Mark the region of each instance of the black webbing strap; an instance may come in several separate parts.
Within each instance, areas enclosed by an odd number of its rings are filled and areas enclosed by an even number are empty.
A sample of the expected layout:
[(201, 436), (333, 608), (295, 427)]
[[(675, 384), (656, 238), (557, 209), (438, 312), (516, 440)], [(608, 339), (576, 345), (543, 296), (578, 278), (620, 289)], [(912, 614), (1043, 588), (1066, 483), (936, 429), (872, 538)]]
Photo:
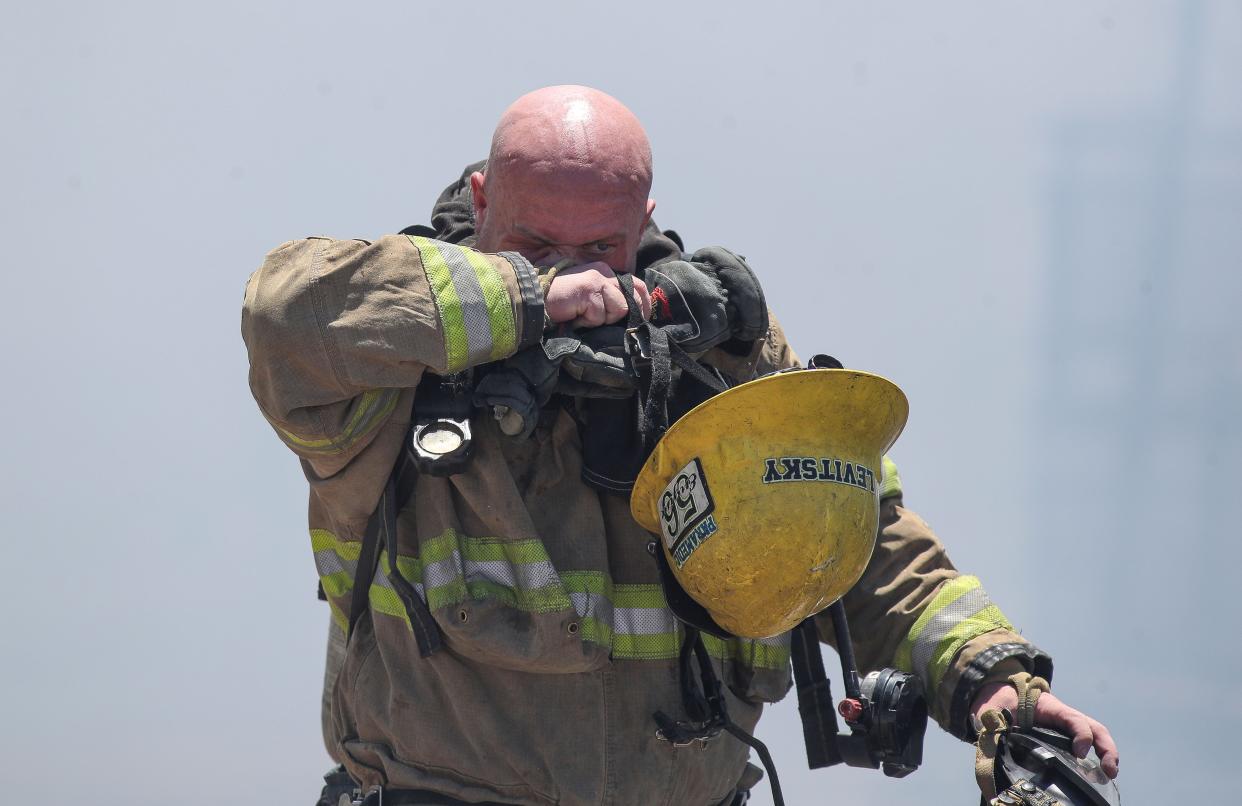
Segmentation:
[(617, 280), (627, 304), (627, 318), (626, 327), (631, 329), (640, 326), (644, 321), (633, 287), (634, 275), (627, 273), (616, 275)]
[(648, 340), (651, 361), (642, 404), (639, 430), (644, 442), (644, 450), (650, 451), (668, 427), (667, 403), (672, 391), (672, 370), (670, 342), (667, 332), (663, 329), (647, 324)]
[[(692, 662), (696, 659), (698, 648), (703, 646), (699, 630), (687, 626), (679, 658), (679, 674), (683, 706), (691, 720), (698, 722), (708, 722), (714, 714), (708, 697), (723, 692), (713, 692), (710, 680), (703, 671), (704, 666), (700, 665), (700, 685), (696, 686), (694, 682)], [(707, 667), (709, 673), (713, 671), (709, 663)], [(701, 665), (703, 659), (698, 658)]]
[(377, 566), (379, 549), (380, 513), (383, 502), (381, 495), (381, 501), (368, 520), (355, 571), (350, 600), (349, 627), (347, 635), (347, 641), (352, 638), (357, 624), (369, 604), (369, 589)]
[(349, 637), (353, 634), (356, 623), (369, 606), (369, 591), (378, 563), (380, 551), (387, 549), (387, 565), (383, 572), (400, 599), (410, 621), (421, 656), (428, 657), (442, 646), (442, 636), (426, 603), (397, 567), (397, 532), (396, 525), (398, 508), (410, 497), (417, 474), (407, 452), (408, 439), (390, 473), (378, 503), (368, 521), (356, 569), (350, 604)]
[(658, 326), (644, 319), (633, 288), (633, 275), (620, 274), (617, 279), (627, 303), (627, 330), (642, 333), (641, 341), (645, 343), (650, 355), (650, 367), (645, 376), (640, 374), (640, 412), (639, 429), (645, 453), (650, 451), (669, 426), (668, 404), (673, 392), (672, 369), (676, 366), (715, 393), (724, 391), (727, 387), (721, 378), (714, 375), (687, 353), (675, 339), (670, 338), (668, 327)]
[(670, 364), (674, 364), (717, 393), (728, 388), (721, 379), (713, 375), (685, 351), (677, 341), (668, 337), (667, 329), (655, 325), (649, 321), (643, 319), (633, 288), (633, 276), (625, 273), (617, 278), (626, 299), (628, 309), (627, 320), (627, 328), (632, 329), (645, 327), (653, 337), (656, 331), (660, 331), (660, 353), (667, 353)]
[[(698, 629), (683, 622), (685, 634), (679, 656), (679, 674), (683, 707), (691, 721), (677, 721), (661, 710), (652, 715), (660, 729), (659, 734), (676, 746), (694, 741), (706, 741), (725, 731), (757, 753), (769, 778), (774, 806), (784, 806), (783, 796), (774, 762), (766, 745), (732, 721), (728, 714), (724, 691)], [(673, 392), (673, 369), (674, 365), (715, 393), (726, 390), (727, 384), (701, 365), (670, 337), (668, 330), (643, 319), (633, 287), (633, 275), (623, 274), (617, 277), (628, 307), (627, 330), (641, 334), (641, 341), (645, 342), (651, 362), (646, 376), (639, 372), (640, 404), (639, 429), (645, 453), (650, 451), (669, 426), (668, 404)], [(699, 680), (696, 685), (692, 667), (695, 661), (699, 666)]]
[(841, 763), (842, 759), (836, 741), (839, 730), (829, 680), (825, 671), (820, 643), (813, 618), (808, 618), (792, 630), (792, 662), (809, 769), (816, 769)]
[[(378, 509), (382, 514), (379, 532), (382, 546), (386, 548), (387, 562), (386, 575), (404, 606), (419, 648), (420, 656), (428, 657), (442, 646), (441, 635), (426, 603), (401, 572), (397, 564), (398, 553), (396, 523), (398, 494), (397, 490), (398, 484), (394, 474), (387, 485)], [(409, 463), (404, 458), (397, 464), (403, 467)]]
[[(660, 729), (658, 734), (676, 746), (714, 738), (722, 731), (727, 732), (756, 752), (769, 778), (774, 806), (784, 806), (783, 795), (773, 759), (765, 744), (733, 722), (728, 714), (724, 691), (698, 629), (686, 626), (680, 657), (680, 670), (683, 705), (691, 721), (677, 721), (661, 710), (652, 715)], [(699, 684), (695, 684), (690, 658), (699, 664)]]

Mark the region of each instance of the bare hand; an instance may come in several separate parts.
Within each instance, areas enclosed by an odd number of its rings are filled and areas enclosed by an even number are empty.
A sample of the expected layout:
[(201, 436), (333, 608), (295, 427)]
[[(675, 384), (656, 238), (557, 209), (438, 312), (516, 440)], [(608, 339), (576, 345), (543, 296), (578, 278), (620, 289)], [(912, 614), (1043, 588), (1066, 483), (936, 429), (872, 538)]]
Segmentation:
[[(625, 319), (629, 309), (623, 292), (612, 269), (602, 262), (594, 262), (560, 270), (549, 285), (544, 301), (545, 312), (550, 320), (556, 323), (569, 322), (576, 327), (595, 327)], [(644, 282), (636, 277), (633, 280), (633, 288), (644, 319), (650, 315), (650, 296)]]
[[(1035, 723), (1061, 732), (1071, 737), (1073, 752), (1078, 758), (1084, 758), (1093, 746), (1100, 760), (1101, 768), (1110, 779), (1117, 777), (1119, 770), (1119, 757), (1116, 745), (1107, 728), (1100, 722), (1067, 705), (1050, 693), (1043, 693), (1037, 700), (1035, 711)], [(1018, 700), (1015, 688), (1007, 683), (992, 683), (982, 688), (977, 695), (971, 711), (976, 717), (988, 708), (1016, 710)]]

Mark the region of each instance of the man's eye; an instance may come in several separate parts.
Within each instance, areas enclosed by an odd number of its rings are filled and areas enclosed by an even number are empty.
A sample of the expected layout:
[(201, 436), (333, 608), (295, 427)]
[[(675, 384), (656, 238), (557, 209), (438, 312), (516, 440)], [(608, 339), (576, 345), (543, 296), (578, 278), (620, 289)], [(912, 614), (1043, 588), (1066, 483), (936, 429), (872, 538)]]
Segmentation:
[(592, 252), (596, 254), (606, 254), (613, 250), (614, 246), (613, 244), (605, 242), (595, 242), (589, 247)]

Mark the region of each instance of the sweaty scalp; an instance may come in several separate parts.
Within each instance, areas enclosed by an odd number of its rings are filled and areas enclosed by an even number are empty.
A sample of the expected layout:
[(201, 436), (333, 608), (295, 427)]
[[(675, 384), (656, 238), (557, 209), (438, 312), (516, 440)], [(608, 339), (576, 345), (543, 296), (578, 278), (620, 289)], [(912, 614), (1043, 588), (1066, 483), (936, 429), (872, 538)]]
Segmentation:
[(503, 113), (493, 136), (486, 173), (486, 188), (490, 194), (501, 190), (515, 178), (537, 178), (544, 182), (601, 183), (645, 201), (651, 185), (652, 169), (651, 150), (645, 131), (634, 114), (616, 99), (596, 89), (572, 84), (542, 88), (522, 96)]

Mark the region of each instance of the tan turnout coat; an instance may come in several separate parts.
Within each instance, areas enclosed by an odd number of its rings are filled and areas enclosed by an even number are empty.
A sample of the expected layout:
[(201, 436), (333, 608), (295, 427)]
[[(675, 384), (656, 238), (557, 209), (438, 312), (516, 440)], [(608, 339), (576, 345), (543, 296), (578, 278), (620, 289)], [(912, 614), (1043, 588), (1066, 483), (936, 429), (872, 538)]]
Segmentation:
[[(429, 604), (446, 643), (433, 657), (420, 658), (405, 612), (381, 572), (366, 593), (371, 605), (352, 635), (333, 695), (330, 735), (335, 755), (364, 786), (433, 790), (458, 798), (516, 804), (716, 804), (730, 795), (746, 769), (747, 748), (726, 733), (702, 746), (674, 747), (655, 735), (654, 710), (683, 718), (676, 657), (681, 631), (663, 604), (655, 564), (644, 547), (651, 538), (630, 518), (628, 500), (584, 485), (579, 423), (562, 407), (526, 440), (503, 435), (490, 415), (472, 419), (476, 454), (465, 473), (447, 478), (422, 477), (398, 518), (399, 565)], [(460, 246), (404, 236), (386, 236), (374, 242), (313, 238), (286, 243), (270, 253), (247, 285), (242, 328), (251, 363), (250, 384), (259, 406), (282, 440), (299, 456), (310, 487), (309, 524), (316, 563), (339, 630), (345, 628), (360, 540), (409, 425), (415, 388), (421, 376), (502, 358), (540, 338), (529, 302), (534, 270), (518, 255), (484, 255)], [(899, 481), (893, 473), (885, 481), (879, 542), (864, 578), (846, 598), (860, 665), (865, 669), (900, 664), (924, 677), (934, 718), (960, 737), (967, 733), (966, 708), (980, 684), (1024, 667), (1049, 674), (1047, 658), (1016, 634), (973, 577), (959, 576), (926, 523), (903, 506)], [(735, 722), (752, 729), (764, 704), (783, 698), (790, 685), (787, 638), (711, 643)], [(774, 319), (768, 335), (746, 359), (714, 351), (703, 359), (738, 382), (797, 361)]]

